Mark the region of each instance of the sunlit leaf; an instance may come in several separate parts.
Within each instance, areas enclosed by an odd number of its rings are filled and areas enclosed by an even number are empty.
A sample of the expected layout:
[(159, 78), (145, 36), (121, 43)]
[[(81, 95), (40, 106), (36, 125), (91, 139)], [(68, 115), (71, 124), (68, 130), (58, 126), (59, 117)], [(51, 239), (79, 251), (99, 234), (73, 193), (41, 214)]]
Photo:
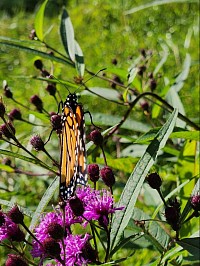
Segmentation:
[(34, 24), (35, 29), (36, 33), (36, 35), (40, 41), (43, 41), (44, 37), (43, 34), (43, 30), (44, 14), (47, 2), (49, 1), (47, 0), (45, 0), (41, 6), (40, 7), (36, 14)]
[[(36, 225), (37, 225), (42, 213), (43, 213), (50, 200), (51, 200), (54, 194), (58, 189), (59, 185), (59, 178), (57, 175), (55, 178), (49, 186), (43, 196), (32, 218), (31, 223), (29, 227), (30, 231), (32, 231)], [(29, 235), (30, 234), (27, 234), (26, 239), (28, 239)]]
[(83, 53), (77, 41), (75, 41), (75, 63), (76, 69), (80, 77), (83, 77), (84, 75), (85, 66), (84, 62), (84, 58)]
[(74, 62), (75, 62), (75, 46), (74, 31), (72, 23), (67, 11), (64, 9), (62, 14), (60, 27), (60, 31), (62, 42), (66, 51), (69, 56), (70, 59)]
[(193, 2), (198, 2), (198, 0), (154, 0), (156, 1), (151, 1), (153, 2), (143, 4), (137, 7), (135, 7), (125, 12), (125, 16), (126, 15), (132, 14), (141, 10), (143, 10), (147, 8), (149, 8), (160, 5), (175, 3)]
[(127, 225), (132, 215), (135, 204), (141, 188), (145, 178), (149, 170), (154, 163), (156, 159), (159, 150), (164, 147), (169, 136), (173, 130), (176, 120), (178, 112), (177, 110), (174, 110), (170, 117), (164, 125), (159, 131), (154, 139), (151, 143), (146, 150), (144, 154), (137, 164), (128, 180), (119, 200), (118, 205), (124, 207), (123, 211), (116, 212), (113, 218), (112, 224), (111, 237), (111, 246), (114, 247), (119, 241), (124, 229)]

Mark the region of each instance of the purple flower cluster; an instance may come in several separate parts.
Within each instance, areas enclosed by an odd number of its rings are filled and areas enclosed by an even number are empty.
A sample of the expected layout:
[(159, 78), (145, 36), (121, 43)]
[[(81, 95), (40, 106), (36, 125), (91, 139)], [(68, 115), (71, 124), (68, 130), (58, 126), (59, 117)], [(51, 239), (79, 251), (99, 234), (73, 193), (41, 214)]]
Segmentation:
[(1, 242), (6, 239), (8, 239), (12, 241), (16, 241), (19, 242), (23, 240), (24, 240), (25, 237), (23, 232), (20, 230), (19, 226), (10, 219), (7, 215), (2, 212), (0, 212), (0, 242)]
[[(109, 225), (109, 215), (122, 208), (114, 208), (113, 205), (114, 204), (112, 195), (107, 190), (98, 191), (88, 187), (81, 188), (77, 188), (76, 194), (78, 199), (82, 202), (83, 208), (83, 215), (77, 217), (74, 215), (69, 202), (66, 202), (65, 211), (65, 219), (63, 219), (63, 212), (60, 210), (46, 214), (41, 220), (39, 225), (35, 229), (34, 234), (37, 240), (33, 240), (33, 248), (31, 252), (32, 256), (40, 258), (40, 264), (42, 265), (44, 258), (52, 258), (56, 261), (57, 265), (70, 265), (68, 266), (77, 265), (87, 265), (88, 262), (95, 262), (96, 258), (96, 251), (91, 246), (89, 242), (92, 237), (88, 234), (82, 235), (74, 235), (71, 231), (71, 225), (78, 223), (85, 225), (91, 220), (95, 220), (99, 222), (99, 225), (105, 228)], [(59, 244), (57, 251), (50, 249), (54, 242)], [(59, 226), (66, 229), (63, 235), (58, 233)], [(50, 227), (52, 232), (55, 225), (57, 231), (53, 234), (50, 234)], [(57, 235), (55, 234), (61, 235), (60, 239), (55, 237), (52, 239), (52, 235)]]

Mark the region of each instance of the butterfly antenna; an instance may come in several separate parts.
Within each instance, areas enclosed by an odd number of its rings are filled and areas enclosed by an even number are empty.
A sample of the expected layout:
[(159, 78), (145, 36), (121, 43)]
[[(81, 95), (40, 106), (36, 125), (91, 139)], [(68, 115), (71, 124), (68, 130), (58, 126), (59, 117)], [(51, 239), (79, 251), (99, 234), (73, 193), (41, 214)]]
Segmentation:
[(105, 68), (101, 69), (99, 71), (89, 78), (76, 89), (75, 92), (80, 89), (80, 87), (84, 85), (90, 80), (95, 77), (101, 72), (107, 69)]
[(68, 87), (67, 88), (66, 84), (63, 83), (58, 79), (54, 76), (52, 75), (50, 75), (50, 78), (52, 78), (56, 80), (57, 82), (58, 80), (58, 83), (65, 86), (65, 87), (68, 91), (70, 94), (70, 91)]

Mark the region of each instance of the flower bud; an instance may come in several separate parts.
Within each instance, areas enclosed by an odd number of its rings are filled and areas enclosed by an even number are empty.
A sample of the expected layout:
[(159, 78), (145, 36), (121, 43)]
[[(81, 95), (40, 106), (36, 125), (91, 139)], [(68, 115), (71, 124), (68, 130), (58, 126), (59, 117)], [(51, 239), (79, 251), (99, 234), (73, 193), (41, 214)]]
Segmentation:
[(96, 253), (95, 249), (93, 249), (90, 243), (88, 242), (90, 241), (86, 242), (82, 250), (83, 253), (83, 257), (91, 262), (95, 263), (97, 258), (97, 251)]
[[(51, 119), (51, 123), (54, 130), (59, 130), (57, 131), (61, 130), (60, 131), (62, 130), (61, 115), (55, 114), (56, 115), (52, 115), (50, 121)], [(59, 133), (58, 131), (57, 133)]]
[(6, 126), (6, 124), (4, 124), (0, 126), (0, 130), (3, 135), (8, 138), (12, 138), (13, 136), (14, 134), (15, 136), (15, 129), (11, 122), (8, 122)]
[(82, 201), (77, 197), (73, 198), (72, 197), (69, 201), (70, 208), (71, 208), (75, 216), (82, 216), (84, 212), (84, 207)]
[(19, 242), (23, 242), (25, 239), (25, 235), (23, 231), (16, 225), (16, 227), (14, 227), (10, 230), (8, 229), (9, 230), (8, 233), (8, 238), (12, 240), (13, 241)]
[(11, 166), (12, 161), (11, 160), (11, 159), (7, 157), (8, 158), (4, 158), (2, 161), (2, 164), (6, 165)]
[(55, 96), (56, 90), (56, 89), (55, 85), (51, 84), (47, 84), (49, 85), (46, 87), (46, 90), (50, 95)]
[(55, 242), (57, 241), (51, 238), (46, 238), (43, 243), (43, 246), (45, 253), (51, 257), (58, 258), (56, 257), (60, 257), (61, 249), (59, 243)]
[(34, 96), (31, 96), (30, 101), (33, 105), (35, 105), (38, 111), (41, 112), (42, 112), (43, 108), (43, 103), (41, 99), (36, 95), (32, 95)]
[(8, 87), (4, 89), (4, 94), (7, 98), (11, 98), (12, 99), (13, 97), (13, 93), (11, 91), (9, 87)]
[(13, 109), (8, 116), (9, 116), (9, 118), (12, 122), (14, 119), (18, 120), (22, 120), (22, 116), (20, 110), (18, 109)]
[(178, 231), (180, 228), (180, 204), (177, 200), (176, 197), (174, 200), (170, 200), (169, 203), (169, 207), (168, 205), (165, 209), (165, 214), (166, 220), (171, 226), (174, 231)]
[(140, 52), (141, 54), (145, 59), (146, 55), (146, 50), (145, 49), (141, 49)]
[(35, 60), (34, 65), (37, 69), (42, 70), (43, 66), (43, 65), (42, 61), (38, 59), (39, 60)]
[(139, 66), (138, 69), (138, 74), (141, 76), (143, 76), (143, 74), (146, 70), (146, 66), (142, 65), (143, 66)]
[(63, 238), (64, 236), (64, 228), (59, 224), (55, 222), (53, 222), (49, 224), (47, 228), (47, 232), (53, 239), (58, 240)]
[(112, 58), (112, 63), (113, 65), (117, 65), (117, 63), (118, 63), (116, 58), (114, 58), (113, 60)]
[(100, 174), (102, 178), (102, 179), (104, 182), (108, 187), (112, 187), (114, 185), (115, 181), (114, 173), (113, 172), (111, 168), (107, 166), (105, 167), (102, 169), (101, 168)]
[(5, 114), (6, 108), (5, 110), (5, 105), (3, 103), (1, 98), (0, 101), (0, 117), (3, 118)]
[(25, 261), (20, 255), (12, 254), (8, 254), (8, 260), (7, 258), (5, 266), (20, 266), (18, 265), (23, 266), (28, 266), (28, 265)]
[(109, 219), (108, 214), (103, 214), (105, 215), (101, 215), (98, 219), (98, 221), (99, 225), (103, 227), (103, 228), (107, 228), (107, 227), (109, 223)]
[(89, 136), (90, 140), (94, 142), (94, 144), (98, 146), (102, 146), (103, 144), (103, 137), (100, 131), (96, 130), (95, 130), (91, 132)]
[(140, 103), (140, 105), (144, 112), (150, 113), (149, 112), (149, 103), (146, 101), (144, 101)]
[(43, 152), (44, 148), (44, 143), (40, 136), (38, 135), (36, 135), (32, 137), (30, 141), (31, 144), (36, 151), (40, 151), (42, 150)]
[(97, 182), (99, 178), (99, 166), (96, 164), (89, 164), (87, 169), (89, 177), (92, 182)]
[(146, 180), (150, 186), (151, 188), (156, 189), (158, 190), (158, 188), (159, 190), (162, 183), (162, 181), (159, 175), (155, 172), (156, 173), (153, 173), (149, 174), (146, 178)]
[(149, 85), (152, 92), (156, 89), (157, 85), (157, 83), (155, 79), (150, 79), (150, 83), (149, 81), (150, 84)]
[(17, 205), (15, 205), (7, 214), (8, 217), (16, 224), (23, 224), (24, 216), (23, 214), (19, 209)]

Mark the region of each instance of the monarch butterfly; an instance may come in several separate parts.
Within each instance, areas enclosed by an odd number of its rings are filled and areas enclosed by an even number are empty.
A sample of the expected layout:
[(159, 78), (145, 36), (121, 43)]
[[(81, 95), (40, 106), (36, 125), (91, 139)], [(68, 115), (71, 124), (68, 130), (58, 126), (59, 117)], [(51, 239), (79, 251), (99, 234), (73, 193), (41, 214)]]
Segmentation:
[(62, 200), (67, 200), (74, 195), (75, 189), (77, 184), (86, 185), (87, 181), (86, 168), (86, 160), (85, 137), (85, 132), (84, 113), (82, 105), (78, 104), (77, 97), (76, 93), (70, 93), (66, 99), (63, 105), (61, 122), (62, 122), (61, 147), (60, 172), (60, 196)]

